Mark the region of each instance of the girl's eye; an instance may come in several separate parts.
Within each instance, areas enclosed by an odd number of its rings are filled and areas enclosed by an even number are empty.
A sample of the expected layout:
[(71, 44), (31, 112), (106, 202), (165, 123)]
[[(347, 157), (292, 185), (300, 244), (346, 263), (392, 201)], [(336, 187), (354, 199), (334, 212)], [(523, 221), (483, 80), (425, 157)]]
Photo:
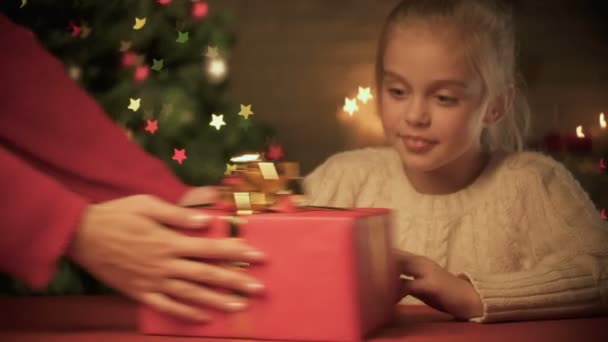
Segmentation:
[(389, 88), (388, 90), (390, 94), (394, 96), (395, 97), (403, 97), (405, 95), (405, 91), (401, 89), (395, 88)]
[(442, 95), (437, 95), (436, 97), (438, 101), (441, 105), (454, 105), (458, 103), (458, 98)]

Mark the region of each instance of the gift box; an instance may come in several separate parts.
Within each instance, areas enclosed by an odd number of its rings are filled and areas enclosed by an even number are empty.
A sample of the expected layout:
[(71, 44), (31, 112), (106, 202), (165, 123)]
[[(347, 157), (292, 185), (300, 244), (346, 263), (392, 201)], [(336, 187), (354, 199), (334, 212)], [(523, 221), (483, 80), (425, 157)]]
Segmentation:
[(263, 212), (238, 217), (242, 222), (236, 227), (229, 218), (233, 213), (229, 211), (200, 209), (214, 217), (208, 230), (200, 234), (206, 237), (228, 237), (236, 234), (267, 254), (267, 261), (262, 264), (249, 266), (241, 270), (262, 281), (267, 286), (263, 296), (250, 298), (248, 309), (237, 313), (227, 313), (206, 308), (212, 317), (208, 323), (194, 323), (178, 319), (145, 306), (140, 307), (138, 320), (140, 331), (147, 334), (281, 340), (320, 341), (357, 341), (390, 322), (397, 302), (397, 279), (395, 263), (391, 251), (390, 211), (385, 209), (352, 209), (347, 210), (304, 207), (288, 212)]

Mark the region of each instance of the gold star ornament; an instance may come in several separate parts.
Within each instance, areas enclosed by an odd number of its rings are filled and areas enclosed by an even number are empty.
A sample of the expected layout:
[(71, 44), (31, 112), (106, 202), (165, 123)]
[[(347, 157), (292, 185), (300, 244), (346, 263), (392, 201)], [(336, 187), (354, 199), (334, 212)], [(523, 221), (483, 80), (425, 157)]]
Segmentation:
[(254, 114), (254, 113), (251, 109), (251, 105), (247, 105), (247, 106), (240, 104), (241, 109), (238, 115), (244, 117), (244, 119), (248, 119), (249, 116)]
[(128, 107), (128, 109), (129, 109), (135, 112), (140, 108), (140, 105), (141, 99), (139, 98), (136, 99), (130, 98), (130, 103)]
[(224, 175), (230, 175), (237, 170), (237, 165), (233, 164), (226, 164), (226, 169)]
[(133, 27), (134, 30), (139, 30), (145, 26), (146, 22), (146, 18), (137, 18), (136, 16), (135, 21), (135, 23)]

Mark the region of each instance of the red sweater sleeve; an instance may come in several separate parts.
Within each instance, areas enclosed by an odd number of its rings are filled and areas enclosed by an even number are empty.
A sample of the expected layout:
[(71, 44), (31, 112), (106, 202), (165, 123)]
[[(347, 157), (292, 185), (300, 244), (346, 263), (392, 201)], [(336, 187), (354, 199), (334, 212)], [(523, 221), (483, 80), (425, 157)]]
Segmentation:
[(4, 148), (0, 148), (0, 188), (2, 192), (0, 199), (0, 215), (2, 223), (0, 243), (0, 270), (28, 282), (32, 287), (39, 288), (47, 284), (54, 272), (57, 260), (61, 256), (79, 223), (83, 211), (87, 205), (87, 201), (66, 189), (53, 179), (39, 172)]
[[(99, 105), (68, 77), (61, 62), (44, 50), (31, 32), (13, 23), (0, 13), (0, 46), (6, 47), (0, 55), (0, 143), (39, 170), (54, 178), (71, 190), (94, 202), (98, 202), (139, 193), (149, 193), (174, 202), (184, 194), (187, 188), (164, 164), (127, 139), (123, 131), (110, 120)], [(125, 109), (129, 99), (125, 97)]]

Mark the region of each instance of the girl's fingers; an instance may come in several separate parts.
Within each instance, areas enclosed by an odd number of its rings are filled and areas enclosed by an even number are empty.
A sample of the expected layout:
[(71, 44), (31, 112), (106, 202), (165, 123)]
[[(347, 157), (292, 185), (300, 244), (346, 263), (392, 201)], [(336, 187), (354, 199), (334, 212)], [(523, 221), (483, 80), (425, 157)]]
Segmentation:
[(225, 267), (218, 266), (191, 260), (180, 259), (172, 262), (168, 267), (171, 271), (171, 275), (176, 278), (182, 279), (195, 282), (202, 283), (226, 289), (231, 289), (250, 294), (258, 294), (264, 291), (264, 285), (252, 277), (243, 272)]
[(423, 293), (424, 289), (421, 280), (413, 279), (409, 279), (401, 278), (400, 291), (402, 297), (404, 297), (410, 295), (417, 297), (422, 293)]
[(245, 310), (248, 304), (246, 300), (242, 297), (226, 293), (221, 293), (187, 281), (175, 279), (167, 279), (162, 286), (162, 291), (168, 295), (175, 298), (184, 300), (191, 303), (229, 312), (235, 312)]
[(403, 250), (394, 249), (393, 251), (399, 258), (399, 256), (408, 257), (418, 256), (419, 255)]
[(426, 268), (426, 264), (424, 258), (410, 253), (408, 254), (400, 254), (397, 259), (399, 270), (402, 274), (416, 278), (419, 278), (424, 276)]
[(176, 317), (191, 321), (200, 322), (204, 322), (209, 321), (210, 317), (205, 311), (195, 307), (181, 303), (161, 293), (148, 293), (141, 296), (140, 301), (150, 306), (160, 312), (172, 315)]

